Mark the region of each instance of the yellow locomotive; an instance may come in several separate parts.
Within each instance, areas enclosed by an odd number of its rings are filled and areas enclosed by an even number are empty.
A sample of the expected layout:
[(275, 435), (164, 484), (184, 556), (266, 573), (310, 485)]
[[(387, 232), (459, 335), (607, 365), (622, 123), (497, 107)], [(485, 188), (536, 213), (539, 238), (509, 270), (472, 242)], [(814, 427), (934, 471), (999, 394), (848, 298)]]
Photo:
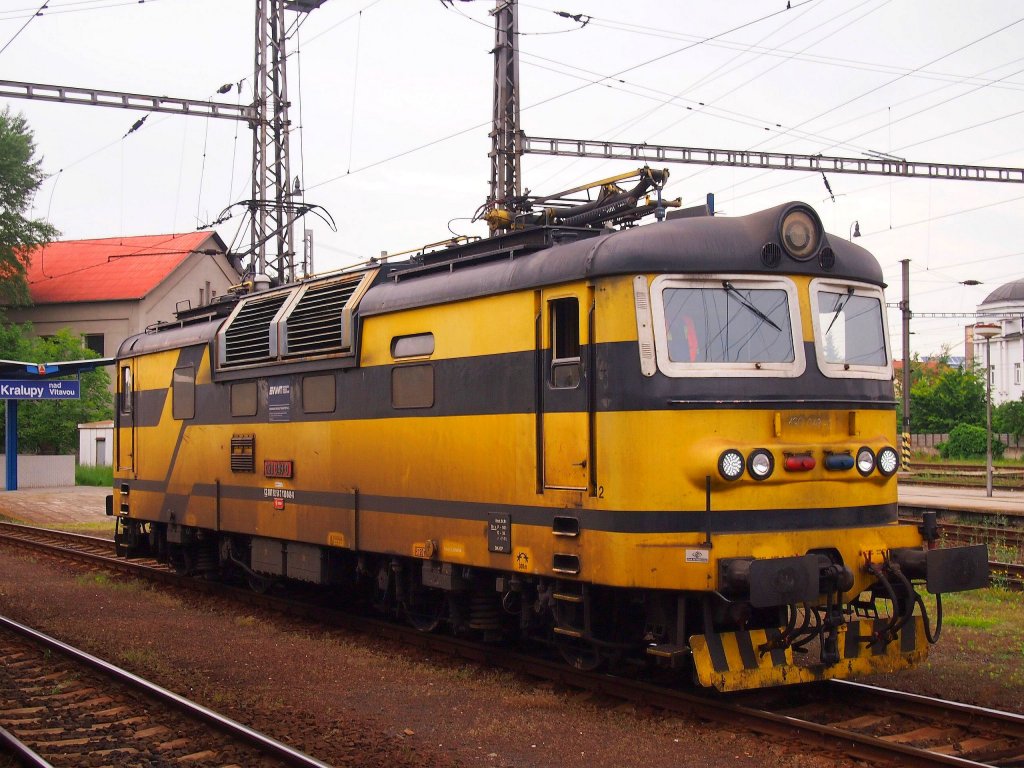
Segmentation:
[(119, 350), (115, 487), (109, 510), (118, 517), (117, 545), (124, 555), (154, 554), (189, 572), (212, 574), (233, 568), (259, 587), (284, 578), (342, 587), (428, 631), (440, 626), (493, 639), (525, 637), (549, 643), (580, 668), (625, 659), (692, 670), (700, 684), (730, 690), (895, 670), (923, 660), (940, 627), (942, 606), (931, 621), (915, 584), (935, 594), (983, 586), (988, 579), (985, 547), (935, 549), (936, 527), (898, 525), (893, 377), (880, 266), (865, 249), (826, 234), (812, 208), (793, 202), (748, 216), (683, 218), (615, 231), (551, 224), (238, 296), (126, 341)]

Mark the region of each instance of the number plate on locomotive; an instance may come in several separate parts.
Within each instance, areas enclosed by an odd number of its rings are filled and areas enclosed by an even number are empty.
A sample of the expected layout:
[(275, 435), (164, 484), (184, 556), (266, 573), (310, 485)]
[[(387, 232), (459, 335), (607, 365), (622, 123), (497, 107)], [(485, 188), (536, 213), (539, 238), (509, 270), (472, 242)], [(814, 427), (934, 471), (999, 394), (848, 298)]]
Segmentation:
[(293, 460), (264, 460), (264, 471), (265, 477), (284, 478), (289, 479), (293, 477)]

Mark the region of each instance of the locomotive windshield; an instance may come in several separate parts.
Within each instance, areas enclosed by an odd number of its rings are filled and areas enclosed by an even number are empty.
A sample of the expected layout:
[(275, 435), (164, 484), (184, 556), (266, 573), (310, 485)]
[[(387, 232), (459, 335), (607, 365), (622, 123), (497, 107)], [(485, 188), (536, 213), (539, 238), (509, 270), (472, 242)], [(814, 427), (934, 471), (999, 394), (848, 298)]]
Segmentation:
[(794, 335), (795, 299), (792, 285), (787, 282), (743, 279), (724, 276), (718, 279), (691, 280), (660, 278), (652, 288), (653, 303), (662, 319), (655, 324), (659, 351), (659, 364), (668, 375), (740, 375), (758, 375), (762, 372), (778, 375), (798, 375), (803, 368), (802, 349)]
[(817, 351), (820, 366), (827, 375), (834, 376), (872, 374), (887, 377), (890, 363), (881, 292), (875, 287), (838, 284), (815, 280), (811, 291), (815, 307)]

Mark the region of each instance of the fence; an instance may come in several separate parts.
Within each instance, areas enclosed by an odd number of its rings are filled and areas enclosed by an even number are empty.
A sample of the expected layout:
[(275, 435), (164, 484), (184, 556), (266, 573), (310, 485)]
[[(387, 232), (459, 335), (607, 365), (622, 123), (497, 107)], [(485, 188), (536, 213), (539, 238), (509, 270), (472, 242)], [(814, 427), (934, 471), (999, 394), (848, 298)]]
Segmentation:
[[(18, 488), (60, 487), (71, 487), (75, 485), (75, 455), (24, 455), (18, 454)], [(6, 456), (0, 453), (0, 464), (6, 467)], [(6, 478), (3, 485), (6, 491)]]
[[(911, 434), (911, 450), (929, 453), (937, 453), (939, 444), (947, 441), (949, 437), (948, 433), (930, 433), (926, 434)], [(1019, 457), (1024, 451), (1024, 440), (1012, 434), (1006, 433), (993, 433), (993, 438), (997, 439), (1007, 446), (1005, 457)]]

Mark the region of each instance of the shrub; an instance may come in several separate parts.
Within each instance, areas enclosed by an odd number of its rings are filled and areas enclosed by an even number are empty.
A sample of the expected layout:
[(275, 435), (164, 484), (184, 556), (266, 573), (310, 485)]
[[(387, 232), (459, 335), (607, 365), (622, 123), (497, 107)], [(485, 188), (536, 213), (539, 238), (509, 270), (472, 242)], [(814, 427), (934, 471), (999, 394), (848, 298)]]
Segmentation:
[(110, 487), (113, 485), (113, 470), (112, 466), (90, 466), (76, 465), (76, 485)]
[[(986, 457), (986, 428), (965, 424), (959, 424), (950, 431), (948, 441), (940, 444), (938, 448), (942, 457), (958, 459)], [(993, 438), (992, 447), (993, 458), (1001, 458), (1006, 446), (1000, 441)]]

